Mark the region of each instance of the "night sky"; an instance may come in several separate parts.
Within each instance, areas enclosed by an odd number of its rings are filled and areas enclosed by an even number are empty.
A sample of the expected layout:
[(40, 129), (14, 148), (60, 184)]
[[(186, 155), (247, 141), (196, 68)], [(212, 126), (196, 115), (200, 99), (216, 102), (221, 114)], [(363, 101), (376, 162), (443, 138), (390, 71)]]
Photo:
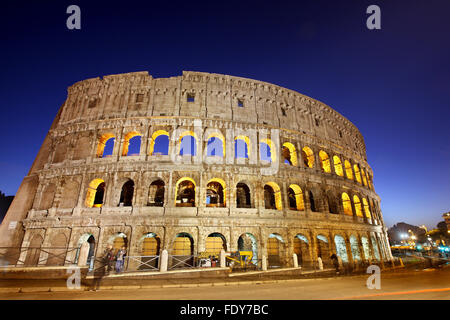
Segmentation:
[[(31, 166), (57, 112), (67, 96), (67, 87), (80, 80), (112, 74), (147, 70), (155, 78), (181, 75), (183, 70), (227, 74), (265, 81), (291, 89), (326, 103), (346, 117), (358, 127), (365, 139), (368, 161), (373, 169), (375, 190), (381, 197), (381, 207), (386, 224), (390, 226), (400, 221), (434, 228), (442, 218), (442, 213), (450, 211), (450, 59), (449, 23), (450, 1), (436, 1), (365, 1), (361, 0), (269, 2), (219, 1), (198, 2), (148, 1), (74, 1), (2, 2), (0, 23), (1, 43), (1, 84), (0, 88), (1, 116), (0, 190), (9, 195), (14, 195)], [(381, 30), (368, 30), (366, 26), (366, 8), (373, 3), (381, 7)], [(68, 30), (66, 26), (67, 8), (71, 3), (81, 7), (81, 30)]]

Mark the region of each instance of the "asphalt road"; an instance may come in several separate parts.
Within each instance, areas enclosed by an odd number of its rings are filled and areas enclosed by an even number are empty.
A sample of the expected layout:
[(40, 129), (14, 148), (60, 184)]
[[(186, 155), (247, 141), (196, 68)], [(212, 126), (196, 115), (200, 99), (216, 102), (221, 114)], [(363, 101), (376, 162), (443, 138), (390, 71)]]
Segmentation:
[(411, 299), (430, 300), (450, 300), (450, 267), (440, 270), (406, 270), (402, 272), (393, 272), (381, 273), (380, 282), (380, 289), (368, 289), (366, 283), (369, 275), (315, 279), (302, 279), (284, 283), (235, 285), (231, 286), (210, 286), (190, 288), (167, 288), (124, 290), (110, 290), (63, 292), (17, 293), (0, 293), (0, 300), (57, 300), (61, 299), (68, 300), (106, 300), (115, 299), (126, 300), (130, 299), (135, 300), (233, 300), (324, 300), (362, 300), (382, 299), (387, 300), (407, 300)]

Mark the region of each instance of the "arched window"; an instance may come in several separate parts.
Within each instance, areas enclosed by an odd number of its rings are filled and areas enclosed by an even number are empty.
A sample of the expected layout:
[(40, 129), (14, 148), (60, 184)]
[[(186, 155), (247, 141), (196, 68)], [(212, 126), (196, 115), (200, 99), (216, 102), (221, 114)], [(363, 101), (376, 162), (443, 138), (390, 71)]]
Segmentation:
[(197, 141), (195, 133), (191, 132), (192, 131), (188, 131), (183, 133), (180, 137), (180, 146), (179, 155), (186, 155), (195, 156), (197, 153)]
[(250, 142), (248, 137), (244, 136), (239, 136), (235, 137), (235, 158), (249, 158), (250, 150)]
[(345, 167), (346, 175), (348, 179), (353, 180), (353, 173), (351, 165), (349, 161), (347, 160), (344, 161)]
[(99, 140), (97, 148), (97, 157), (100, 158), (108, 157), (112, 155), (115, 141), (115, 137), (112, 133), (108, 133), (102, 135)]
[(271, 209), (282, 210), (282, 206), (281, 191), (278, 185), (274, 182), (268, 182), (264, 187), (264, 193), (265, 209)]
[(140, 151), (141, 141), (141, 134), (138, 132), (134, 131), (127, 133), (124, 139), (123, 149), (122, 154), (122, 156), (130, 156), (139, 155)]
[(364, 186), (365, 186), (369, 185), (367, 183), (367, 179), (365, 171), (362, 167), (361, 169), (361, 173)]
[(348, 258), (345, 240), (342, 236), (338, 235), (336, 235), (334, 239), (336, 250), (336, 254), (341, 258), (343, 262), (347, 263), (348, 262)]
[(85, 205), (88, 207), (101, 207), (103, 203), (103, 201), (105, 190), (105, 182), (101, 179), (95, 179), (93, 180), (92, 180), (88, 187), (88, 190), (86, 196)]
[(275, 147), (273, 143), (270, 139), (262, 139), (260, 143), (260, 160), (265, 161), (271, 162), (275, 162), (276, 160), (276, 152)]
[(250, 188), (244, 183), (241, 182), (237, 184), (236, 189), (236, 204), (237, 208), (250, 208), (251, 206)]
[(168, 155), (169, 147), (169, 134), (167, 131), (163, 130), (159, 130), (155, 132), (154, 132), (151, 139), (150, 146), (150, 155)]
[(131, 180), (129, 180), (123, 184), (120, 196), (119, 205), (120, 206), (132, 206), (132, 203), (134, 191), (134, 182)]
[(180, 179), (179, 179), (176, 185), (176, 206), (179, 207), (195, 207), (195, 190), (196, 186), (194, 180), (190, 178), (185, 177)]
[(366, 217), (370, 223), (371, 219), (371, 214), (368, 202), (366, 198), (362, 198), (362, 202), (363, 204), (364, 210)]
[(287, 142), (283, 144), (282, 149), (282, 154), (284, 161), (282, 161), (286, 164), (293, 165), (291, 166), (296, 166), (298, 165), (297, 156), (296, 150), (294, 145), (292, 143), (288, 142)]
[(173, 248), (172, 255), (179, 256), (190, 256), (194, 254), (194, 241), (191, 235), (185, 232), (177, 234), (177, 235), (173, 244)]
[(207, 141), (207, 156), (225, 157), (225, 146), (223, 137), (222, 137), (217, 134), (211, 134)]
[(304, 210), (304, 204), (303, 193), (301, 189), (298, 185), (294, 184), (291, 184), (288, 189), (289, 205), (291, 210), (295, 210), (302, 211)]
[(348, 194), (344, 192), (343, 194), (342, 192), (342, 201), (344, 212), (344, 214), (351, 216), (353, 215), (352, 207), (350, 198)]
[(353, 169), (354, 167), (355, 177), (357, 182), (361, 184), (362, 184), (360, 172), (359, 167), (357, 164), (354, 164)]
[(326, 173), (330, 173), (331, 172), (331, 168), (330, 161), (328, 154), (322, 150), (319, 153), (320, 163), (321, 161), (321, 167), (322, 171)]
[(306, 167), (313, 168), (314, 166), (314, 154), (311, 148), (310, 148), (306, 146), (302, 149), (302, 153), (303, 161)]
[(162, 207), (164, 203), (165, 183), (161, 180), (157, 180), (153, 182), (152, 182), (149, 188), (148, 202), (148, 206), (158, 206)]
[(343, 177), (344, 175), (341, 161), (339, 157), (335, 155), (336, 156), (333, 156), (334, 167), (335, 169), (335, 173), (339, 176)]
[(354, 194), (353, 199), (356, 215), (359, 217), (363, 217), (362, 209), (360, 200), (358, 196)]
[(212, 233), (206, 238), (205, 245), (205, 249), (206, 255), (209, 255), (218, 257), (220, 254), (221, 250), (227, 251), (226, 241), (225, 237), (222, 234), (218, 233)]
[(357, 260), (361, 261), (361, 257), (359, 247), (357, 238), (353, 235), (351, 236), (350, 237), (350, 245), (353, 258), (353, 260)]
[(225, 207), (226, 202), (225, 201), (226, 196), (225, 191), (226, 190), (225, 186), (225, 182), (221, 179), (216, 178), (211, 180), (210, 180), (207, 185), (206, 192), (206, 205), (212, 207)]

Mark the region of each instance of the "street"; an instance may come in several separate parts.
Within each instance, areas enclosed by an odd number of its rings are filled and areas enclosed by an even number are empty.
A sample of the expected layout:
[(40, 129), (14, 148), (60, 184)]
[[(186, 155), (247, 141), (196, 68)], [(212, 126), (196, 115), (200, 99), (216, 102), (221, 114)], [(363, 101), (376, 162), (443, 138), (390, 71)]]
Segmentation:
[(116, 299), (123, 300), (217, 300), (303, 300), (337, 300), (341, 299), (350, 300), (371, 299), (396, 300), (446, 300), (450, 299), (450, 267), (439, 270), (432, 269), (418, 270), (407, 270), (392, 272), (382, 272), (380, 279), (380, 289), (368, 289), (366, 284), (369, 274), (356, 276), (315, 279), (298, 279), (281, 283), (251, 284), (220, 286), (207, 286), (183, 288), (166, 288), (118, 290), (80, 291), (68, 292), (11, 293), (0, 293), (0, 300), (18, 300), (22, 299), (43, 300), (95, 300), (99, 299), (104, 300)]

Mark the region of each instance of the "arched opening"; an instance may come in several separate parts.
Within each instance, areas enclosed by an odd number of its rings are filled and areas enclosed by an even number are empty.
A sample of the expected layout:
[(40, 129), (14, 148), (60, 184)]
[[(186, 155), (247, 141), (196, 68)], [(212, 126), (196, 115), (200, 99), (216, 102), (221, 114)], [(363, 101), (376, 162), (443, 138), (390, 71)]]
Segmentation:
[(148, 200), (147, 205), (150, 206), (156, 206), (161, 207), (165, 204), (164, 203), (165, 183), (161, 180), (157, 180), (152, 182), (149, 188)]
[(211, 180), (210, 180), (207, 185), (206, 192), (206, 206), (211, 207), (225, 207), (226, 203), (225, 198), (226, 200), (226, 195), (225, 182), (221, 179), (216, 178)]
[(328, 203), (328, 209), (329, 213), (333, 214), (337, 214), (338, 213), (337, 204), (335, 200), (335, 198), (333, 194), (330, 193), (332, 192), (328, 192), (326, 195), (327, 205)]
[(134, 191), (134, 182), (131, 180), (129, 180), (123, 184), (120, 196), (119, 206), (132, 206), (132, 203)]
[(319, 257), (321, 258), (323, 263), (325, 264), (330, 262), (330, 257), (329, 246), (327, 237), (326, 237), (322, 235), (318, 235), (317, 238), (317, 257)]
[(260, 160), (274, 163), (276, 160), (276, 152), (274, 143), (269, 139), (264, 139), (260, 141)]
[(379, 261), (380, 259), (380, 255), (376, 239), (375, 239), (374, 235), (371, 235), (371, 240), (374, 254), (374, 258)]
[(95, 261), (91, 260), (94, 258), (95, 252), (95, 239), (93, 235), (88, 233), (84, 233), (79, 239), (77, 245), (77, 249), (76, 253), (75, 262), (78, 263), (80, 258), (80, 251), (85, 243), (89, 246), (89, 249), (88, 254), (86, 258), (86, 261), (82, 261), (80, 265), (89, 265), (89, 266)]
[(101, 207), (103, 204), (104, 195), (105, 191), (105, 185), (106, 187), (104, 180), (100, 179), (95, 179), (93, 180), (92, 180), (88, 187), (87, 195), (86, 196), (85, 205), (88, 207)]
[(222, 137), (217, 134), (213, 134), (215, 135), (210, 135), (210, 136), (207, 141), (207, 156), (225, 157), (225, 146), (223, 137)]
[(335, 155), (333, 158), (335, 173), (339, 176), (343, 177), (344, 175), (343, 169), (341, 161), (339, 157)]
[(282, 206), (281, 191), (278, 185), (274, 182), (268, 182), (264, 187), (264, 195), (265, 209), (271, 209), (282, 210)]
[(362, 167), (361, 169), (362, 180), (365, 187), (366, 186), (368, 185), (367, 182), (366, 174), (364, 169)]
[(313, 191), (308, 191), (310, 206), (310, 210), (313, 212), (317, 212), (316, 204), (315, 201), (314, 196), (312, 192)]
[(193, 266), (194, 262), (193, 256), (194, 254), (194, 241), (191, 235), (183, 232), (176, 235), (173, 245), (172, 256), (176, 256), (172, 258), (172, 263), (171, 268), (179, 268)]
[(251, 206), (250, 188), (244, 183), (241, 182), (237, 184), (236, 189), (236, 204), (237, 208), (250, 208)]
[(36, 266), (39, 264), (40, 260), (39, 260), (41, 252), (41, 248), (43, 240), (43, 239), (40, 235), (36, 234), (32, 238), (28, 247), (24, 264), (26, 266)]
[(49, 183), (44, 189), (42, 193), (42, 195), (39, 207), (40, 210), (46, 210), (52, 207), (54, 198), (55, 196), (56, 189), (56, 185), (53, 183)]
[(194, 181), (190, 178), (182, 178), (177, 182), (176, 187), (176, 206), (179, 207), (195, 207), (195, 190), (196, 186)]
[(99, 140), (97, 148), (97, 152), (96, 154), (98, 158), (110, 157), (113, 153), (113, 150), (115, 142), (115, 138), (114, 134), (108, 133), (106, 133), (101, 136)]
[(169, 149), (169, 134), (167, 131), (163, 130), (158, 130), (153, 133), (152, 136), (150, 144), (150, 150), (149, 154), (152, 155), (168, 155)]
[(370, 247), (369, 242), (367, 237), (361, 237), (361, 241), (365, 258), (367, 260), (371, 258), (370, 249)]
[(109, 238), (107, 242), (110, 245), (112, 245), (114, 253), (115, 255), (119, 249), (120, 250), (123, 247), (127, 248), (128, 242), (128, 240), (126, 234), (122, 232), (118, 232), (109, 237)]
[(294, 238), (294, 252), (297, 256), (297, 259), (298, 265), (304, 267), (308, 265), (311, 261), (309, 250), (309, 245), (308, 240), (305, 236), (301, 234), (297, 234)]
[(344, 192), (343, 194), (342, 192), (342, 203), (344, 211), (344, 214), (351, 216), (353, 216), (353, 214), (351, 202), (350, 198), (348, 194)]
[(362, 209), (360, 200), (358, 196), (354, 194), (353, 199), (355, 210), (355, 212), (358, 217), (363, 217)]
[(248, 159), (249, 158), (250, 150), (250, 141), (248, 137), (246, 136), (239, 136), (235, 137), (235, 158), (244, 158)]
[(353, 180), (353, 173), (351, 165), (349, 161), (347, 160), (345, 160), (344, 163), (345, 167), (346, 175), (348, 179)]
[(197, 139), (195, 133), (191, 131), (187, 131), (183, 133), (182, 133), (180, 137), (180, 144), (179, 142), (180, 147), (179, 151), (179, 155), (196, 156), (197, 152)]
[(147, 233), (141, 238), (142, 242), (141, 247), (141, 262), (137, 270), (142, 270), (153, 269), (158, 268), (159, 259), (160, 249), (160, 238), (154, 233)]
[(304, 164), (306, 167), (313, 168), (314, 166), (314, 154), (311, 148), (310, 148), (306, 146), (302, 149), (302, 156)]
[(348, 257), (345, 240), (342, 236), (338, 235), (336, 235), (334, 239), (336, 250), (336, 254), (341, 258), (344, 263), (348, 263)]
[(211, 233), (207, 238), (205, 242), (205, 253), (208, 257), (209, 256), (219, 257), (220, 255), (221, 250), (227, 251), (226, 240), (224, 236), (222, 234), (218, 233)]
[(268, 239), (267, 242), (267, 254), (268, 266), (272, 268), (282, 267), (283, 265), (283, 259), (282, 257), (284, 256), (283, 243), (284, 241), (280, 235), (276, 234), (270, 234)]
[(46, 265), (49, 266), (62, 266), (66, 263), (65, 262), (67, 247), (67, 238), (63, 233), (59, 233), (51, 239), (51, 248), (52, 249), (48, 250), (49, 254), (48, 256)]
[(125, 135), (124, 140), (122, 155), (123, 156), (132, 156), (139, 155), (140, 151), (141, 141), (141, 135), (139, 132), (133, 131)]
[(319, 153), (319, 155), (321, 166), (322, 171), (326, 173), (330, 173), (331, 171), (331, 166), (329, 157), (327, 153), (322, 150)]
[(363, 205), (364, 209), (365, 215), (369, 223), (371, 223), (371, 214), (368, 202), (366, 198), (362, 198)]
[(361, 184), (362, 184), (360, 170), (359, 171), (359, 166), (356, 164), (354, 164), (353, 169), (354, 167), (355, 177), (356, 181)]
[(356, 260), (361, 261), (361, 257), (360, 253), (359, 246), (357, 238), (353, 235), (351, 236), (350, 237), (350, 244), (353, 260), (354, 261)]
[(289, 206), (291, 211), (292, 210), (303, 211), (304, 209), (304, 202), (302, 189), (297, 185), (295, 184), (291, 184), (288, 189)]
[(282, 161), (286, 164), (292, 165), (293, 166), (297, 166), (298, 164), (297, 155), (295, 147), (292, 143), (288, 142), (287, 142), (282, 145), (282, 154), (284, 161)]
[(250, 233), (243, 233), (238, 239), (238, 250), (241, 251), (251, 251), (252, 253), (252, 258), (251, 260), (252, 264), (257, 265), (258, 261), (258, 252), (257, 241), (254, 235)]

